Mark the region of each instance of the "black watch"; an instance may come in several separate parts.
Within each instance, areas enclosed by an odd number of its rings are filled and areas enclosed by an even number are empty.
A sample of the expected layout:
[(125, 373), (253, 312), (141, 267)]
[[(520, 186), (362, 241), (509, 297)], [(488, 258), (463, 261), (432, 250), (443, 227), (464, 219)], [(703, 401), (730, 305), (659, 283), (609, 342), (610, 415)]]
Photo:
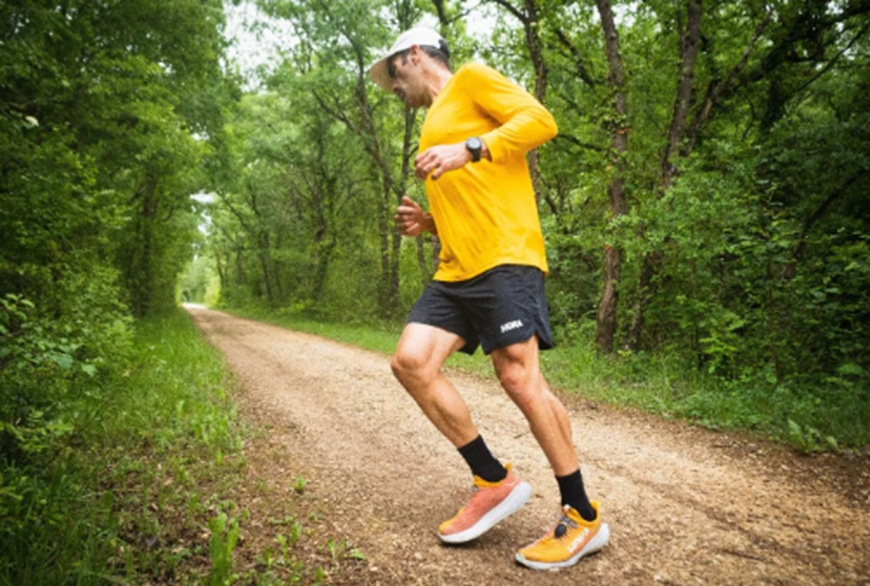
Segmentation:
[(481, 153), (483, 145), (482, 140), (478, 137), (471, 137), (465, 142), (465, 146), (467, 150), (471, 153), (472, 157), (472, 162), (476, 162), (480, 161), (481, 157)]

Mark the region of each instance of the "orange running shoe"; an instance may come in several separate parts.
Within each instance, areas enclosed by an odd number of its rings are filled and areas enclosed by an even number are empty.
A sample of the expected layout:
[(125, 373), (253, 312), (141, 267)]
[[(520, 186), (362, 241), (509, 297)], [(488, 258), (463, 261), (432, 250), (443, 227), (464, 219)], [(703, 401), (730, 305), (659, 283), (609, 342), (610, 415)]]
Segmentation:
[(609, 542), (609, 526), (601, 521), (598, 501), (593, 501), (592, 506), (596, 513), (596, 519), (591, 522), (585, 521), (576, 510), (565, 504), (560, 520), (542, 537), (516, 554), (516, 560), (527, 567), (540, 570), (569, 567), (577, 563), (582, 557), (597, 552)]
[(489, 482), (474, 475), (474, 493), (469, 503), (458, 512), (454, 517), (439, 526), (439, 537), (443, 542), (453, 544), (465, 543), (479, 537), (498, 523), (521, 508), (531, 496), (531, 485), (526, 482), (522, 482), (511, 472), (511, 464), (507, 464), (507, 477), (499, 482)]

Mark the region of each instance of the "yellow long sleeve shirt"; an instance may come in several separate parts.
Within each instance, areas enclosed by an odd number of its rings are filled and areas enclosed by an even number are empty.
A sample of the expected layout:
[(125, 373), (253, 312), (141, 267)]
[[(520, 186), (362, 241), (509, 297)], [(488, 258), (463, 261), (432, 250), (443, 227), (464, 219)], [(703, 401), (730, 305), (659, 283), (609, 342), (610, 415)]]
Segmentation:
[(530, 175), (525, 156), (528, 151), (553, 138), (557, 133), (557, 126), (551, 114), (530, 94), (491, 68), (476, 62), (460, 68), (440, 91), (427, 111), (420, 136), (420, 153), (432, 146), (462, 142), (473, 136), (479, 136), (486, 144), (492, 159), (467, 164), (463, 168), (446, 173), (436, 180), (426, 179), (426, 187), (430, 208), (442, 246), (435, 281), (459, 281), (469, 279), (499, 265), (514, 264), (534, 266), (548, 273), (544, 243)]

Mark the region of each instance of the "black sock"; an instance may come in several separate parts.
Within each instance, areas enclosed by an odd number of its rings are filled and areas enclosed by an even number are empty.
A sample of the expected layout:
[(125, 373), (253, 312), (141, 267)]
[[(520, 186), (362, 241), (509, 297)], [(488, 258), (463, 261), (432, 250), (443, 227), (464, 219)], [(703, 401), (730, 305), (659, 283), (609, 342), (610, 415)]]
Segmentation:
[(596, 517), (596, 512), (592, 507), (585, 490), (581, 473), (579, 469), (575, 473), (564, 476), (556, 477), (559, 487), (563, 506), (567, 504), (574, 508), (585, 521), (594, 521)]
[(489, 482), (497, 482), (503, 480), (507, 475), (507, 470), (491, 453), (485, 443), (481, 435), (464, 446), (458, 448), (458, 450), (468, 464), (473, 474)]

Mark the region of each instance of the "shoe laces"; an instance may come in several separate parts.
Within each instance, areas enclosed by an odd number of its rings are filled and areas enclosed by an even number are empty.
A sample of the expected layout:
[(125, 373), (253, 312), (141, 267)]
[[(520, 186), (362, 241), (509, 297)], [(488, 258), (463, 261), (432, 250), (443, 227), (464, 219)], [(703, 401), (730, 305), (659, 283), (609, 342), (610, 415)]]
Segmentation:
[[(474, 501), (484, 487), (480, 487), (473, 483), (472, 488), (472, 492), (471, 496), (470, 501)], [(463, 510), (468, 507), (463, 507), (462, 510)]]
[(568, 516), (568, 505), (565, 505), (563, 512), (559, 520), (553, 530), (553, 534), (556, 539), (560, 539), (567, 533), (569, 528), (576, 528), (578, 527), (577, 523)]

